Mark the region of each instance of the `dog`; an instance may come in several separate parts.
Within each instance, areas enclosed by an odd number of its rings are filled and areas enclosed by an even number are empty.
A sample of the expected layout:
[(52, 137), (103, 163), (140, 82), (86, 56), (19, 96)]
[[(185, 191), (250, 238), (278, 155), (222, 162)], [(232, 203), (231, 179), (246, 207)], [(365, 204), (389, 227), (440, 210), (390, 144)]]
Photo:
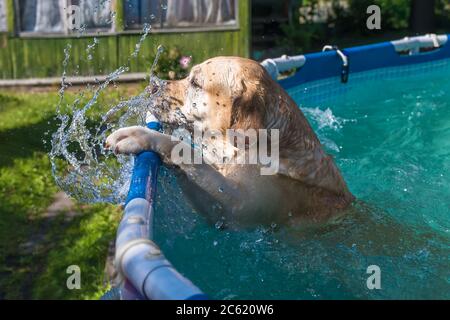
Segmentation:
[[(221, 145), (223, 153), (229, 161), (222, 163), (187, 163), (174, 160), (173, 153), (183, 142), (184, 154), (197, 152), (191, 143), (174, 138), (170, 135), (154, 131), (138, 126), (122, 128), (109, 135), (106, 140), (106, 147), (118, 154), (136, 154), (147, 149), (157, 152), (165, 164), (176, 167), (182, 178), (180, 183), (184, 191), (195, 207), (213, 221), (223, 220), (229, 226), (243, 227), (276, 223), (281, 224), (304, 222), (323, 222), (344, 212), (354, 199), (332, 157), (326, 154), (321, 144), (307, 120), (297, 105), (278, 83), (274, 81), (263, 67), (255, 61), (238, 57), (215, 57), (193, 67), (188, 77), (182, 80), (166, 81), (164, 86), (149, 88), (154, 92), (161, 91), (156, 103), (160, 120), (168, 126), (175, 126), (181, 117), (186, 121), (188, 131), (214, 131), (222, 134), (221, 138), (212, 136), (203, 140), (203, 153), (210, 156), (212, 150)], [(259, 159), (256, 163), (246, 164), (238, 161), (242, 156), (234, 140), (226, 137), (228, 129), (244, 133), (251, 129), (273, 131), (278, 134), (269, 134), (268, 147), (272, 155), (278, 149), (277, 169), (275, 174), (261, 174), (265, 165)], [(247, 151), (255, 147), (246, 136), (244, 146)], [(260, 147), (262, 142), (259, 136), (255, 145)]]

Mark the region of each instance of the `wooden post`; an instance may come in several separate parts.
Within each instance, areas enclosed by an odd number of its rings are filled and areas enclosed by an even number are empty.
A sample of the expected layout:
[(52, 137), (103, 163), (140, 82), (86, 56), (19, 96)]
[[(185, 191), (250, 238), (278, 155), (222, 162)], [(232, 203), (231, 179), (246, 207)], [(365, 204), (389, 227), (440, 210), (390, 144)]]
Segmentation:
[(236, 15), (236, 19), (239, 13), (239, 25), (240, 29), (239, 32), (240, 36), (243, 41), (238, 45), (243, 45), (244, 49), (240, 51), (240, 55), (247, 58), (251, 58), (252, 46), (252, 0), (248, 0), (244, 1), (238, 1), (239, 5), (238, 6), (238, 12)]
[(124, 6), (124, 0), (114, 0), (113, 6), (113, 10), (114, 10), (116, 14), (114, 27), (116, 32), (120, 32), (124, 30), (125, 28)]
[(15, 9), (14, 0), (6, 0), (6, 8), (7, 22), (7, 26), (8, 32), (10, 36), (14, 36), (16, 31), (15, 28), (15, 23), (16, 25), (15, 18)]

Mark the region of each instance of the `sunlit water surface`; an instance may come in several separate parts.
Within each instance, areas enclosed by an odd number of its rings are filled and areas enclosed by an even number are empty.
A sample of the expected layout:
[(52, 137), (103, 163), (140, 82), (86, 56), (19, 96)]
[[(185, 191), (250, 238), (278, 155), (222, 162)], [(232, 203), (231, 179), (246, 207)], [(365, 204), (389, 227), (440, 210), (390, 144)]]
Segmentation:
[[(450, 72), (447, 68), (437, 73), (389, 81), (370, 82), (331, 102), (318, 105), (302, 105), (302, 101), (297, 101), (329, 153), (334, 156), (351, 190), (359, 200), (343, 221), (314, 229), (289, 229), (278, 226), (237, 231), (218, 230), (209, 224), (188, 205), (171, 172), (163, 168), (160, 180), (156, 213), (156, 241), (177, 268), (212, 297), (220, 299), (286, 298), (291, 299), (373, 299), (450, 298)], [(375, 264), (381, 269), (381, 290), (369, 290), (366, 283), (368, 276), (367, 267)]]

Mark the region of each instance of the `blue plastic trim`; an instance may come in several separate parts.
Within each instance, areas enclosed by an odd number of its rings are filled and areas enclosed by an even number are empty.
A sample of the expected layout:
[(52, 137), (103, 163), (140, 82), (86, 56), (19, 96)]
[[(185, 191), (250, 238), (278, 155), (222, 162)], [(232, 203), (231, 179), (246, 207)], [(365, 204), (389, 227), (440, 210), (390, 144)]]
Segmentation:
[[(125, 205), (135, 198), (142, 198), (147, 200), (152, 203), (152, 198), (155, 193), (157, 182), (157, 173), (161, 162), (157, 153), (150, 151), (144, 151), (135, 157), (134, 167), (129, 190), (125, 204)], [(147, 124), (148, 129), (159, 131), (161, 128), (160, 123), (156, 122), (151, 122)]]
[[(414, 55), (399, 55), (396, 51), (394, 45), (390, 42), (385, 42), (377, 44), (354, 47), (341, 50), (349, 59), (349, 79), (351, 82), (352, 73), (362, 72), (374, 69), (422, 63), (448, 58), (450, 58), (450, 35), (447, 36), (449, 40), (440, 48), (431, 52)], [(298, 86), (300, 84), (332, 77), (337, 77), (341, 75), (342, 67), (342, 61), (335, 51), (324, 51), (326, 52), (314, 53), (305, 55), (306, 63), (299, 69), (295, 75), (289, 78), (278, 81), (283, 88), (287, 89)]]
[[(124, 282), (121, 292), (121, 298), (126, 300), (161, 299), (207, 300), (207, 296), (187, 279), (177, 272), (161, 253), (149, 260), (150, 245), (136, 245), (128, 247), (119, 257), (119, 261), (127, 278)], [(150, 236), (148, 223), (153, 217), (153, 201), (156, 194), (157, 174), (161, 162), (157, 153), (150, 151), (145, 151), (136, 156), (128, 195), (125, 208), (125, 214), (120, 225), (116, 239), (116, 248), (120, 253), (122, 248), (136, 240), (143, 240)], [(151, 130), (160, 130), (160, 123), (151, 121), (147, 126)], [(132, 223), (127, 220), (129, 213), (135, 218), (141, 218), (142, 222)], [(148, 204), (151, 205), (148, 211)]]

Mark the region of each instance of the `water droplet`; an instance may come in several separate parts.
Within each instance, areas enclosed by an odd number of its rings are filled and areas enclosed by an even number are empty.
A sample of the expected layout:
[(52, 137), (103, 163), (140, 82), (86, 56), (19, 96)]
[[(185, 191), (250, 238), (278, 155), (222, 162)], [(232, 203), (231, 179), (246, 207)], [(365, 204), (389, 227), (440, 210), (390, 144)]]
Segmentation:
[(215, 224), (215, 228), (217, 229), (221, 229), (223, 227), (224, 223), (223, 221), (217, 221)]

